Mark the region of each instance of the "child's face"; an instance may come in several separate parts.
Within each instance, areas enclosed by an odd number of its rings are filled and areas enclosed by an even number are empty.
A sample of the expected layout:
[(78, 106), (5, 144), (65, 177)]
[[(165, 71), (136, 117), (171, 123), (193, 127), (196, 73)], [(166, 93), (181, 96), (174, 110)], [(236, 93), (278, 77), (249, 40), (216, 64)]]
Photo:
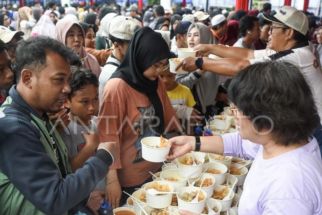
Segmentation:
[(98, 113), (99, 102), (98, 99), (98, 88), (95, 86), (91, 84), (84, 86), (82, 89), (75, 91), (73, 96), (69, 99), (68, 100), (68, 106), (73, 117), (78, 117), (78, 120), (81, 120), (82, 123), (87, 124), (89, 123), (91, 118)]
[(172, 90), (177, 86), (177, 82), (175, 80), (175, 74), (173, 74), (168, 71), (169, 72), (162, 72), (159, 77), (160, 77), (161, 80), (165, 86), (166, 90), (168, 91)]
[(86, 31), (85, 40), (85, 47), (94, 47), (95, 43), (95, 33), (93, 29), (94, 28), (89, 28), (87, 32)]

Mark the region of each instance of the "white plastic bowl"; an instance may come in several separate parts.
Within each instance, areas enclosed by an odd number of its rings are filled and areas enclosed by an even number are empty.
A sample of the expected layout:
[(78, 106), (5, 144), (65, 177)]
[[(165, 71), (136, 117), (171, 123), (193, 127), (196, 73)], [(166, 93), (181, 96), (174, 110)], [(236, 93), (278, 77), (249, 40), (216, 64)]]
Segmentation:
[(252, 160), (247, 160), (237, 157), (233, 157), (232, 162), (232, 164), (237, 164), (242, 165), (248, 168), (249, 169), (252, 163)]
[[(223, 200), (219, 199), (216, 199), (216, 200), (220, 202), (222, 206), (222, 211), (228, 211), (232, 204), (232, 200), (233, 200), (235, 194), (231, 188), (226, 186), (222, 185), (217, 185), (219, 186), (215, 186), (214, 191), (215, 192), (217, 190), (221, 190), (225, 188), (226, 187), (228, 188), (228, 194), (226, 195), (231, 195), (228, 198), (224, 197)], [(212, 198), (214, 199), (215, 198), (211, 197)]]
[(210, 128), (214, 130), (218, 130), (222, 131), (224, 130), (228, 130), (232, 124), (232, 120), (235, 118), (231, 116), (220, 115), (216, 115), (213, 120), (210, 121)]
[(232, 158), (234, 157), (230, 156), (225, 156), (212, 153), (208, 153), (208, 158), (210, 163), (214, 162), (218, 162), (223, 164), (226, 165), (229, 169), (230, 164), (231, 166)]
[(228, 170), (228, 169), (224, 164), (217, 162), (212, 162), (210, 163), (206, 163), (204, 166), (204, 171), (209, 173), (211, 172), (207, 172), (211, 170), (211, 169), (215, 169), (220, 171), (221, 172), (217, 174), (211, 173), (212, 174), (215, 176), (216, 181), (216, 185), (220, 185), (224, 183), (226, 178), (226, 174)]
[(142, 157), (146, 160), (152, 162), (164, 162), (166, 159), (166, 157), (169, 153), (171, 145), (169, 143), (167, 146), (161, 147), (159, 146), (160, 142), (160, 137), (146, 137), (141, 140), (142, 150)]
[(241, 186), (243, 185), (248, 172), (248, 169), (246, 167), (242, 167), (242, 165), (238, 164), (232, 164), (230, 168), (234, 168), (234, 167), (239, 169), (240, 174), (233, 174), (231, 171), (230, 174), (235, 176), (238, 180), (237, 186)]
[(195, 51), (191, 48), (178, 48), (178, 58), (183, 58), (192, 57), (196, 57), (196, 51)]
[(207, 173), (203, 173), (199, 179), (197, 180), (201, 182), (202, 182), (206, 179), (211, 179), (212, 183), (210, 186), (202, 186), (198, 185), (195, 183), (194, 182), (194, 186), (200, 188), (206, 192), (208, 197), (210, 197), (212, 195), (216, 182), (215, 176), (212, 174)]
[(129, 214), (134, 215), (136, 215), (136, 213), (134, 209), (127, 207), (120, 207), (113, 209), (113, 214), (116, 215), (123, 215), (126, 211), (126, 214), (131, 215)]
[[(178, 201), (178, 206), (179, 210), (185, 210), (200, 214), (203, 210), (204, 207), (206, 203), (207, 195), (205, 191), (199, 188), (188, 186), (190, 187), (185, 187), (180, 189), (180, 191), (177, 195)], [(186, 201), (181, 198), (183, 193), (189, 192), (187, 193), (194, 192), (195, 191), (200, 192), (204, 195), (204, 199), (198, 202), (190, 202)]]
[(206, 203), (206, 206), (204, 207), (208, 207), (212, 209), (215, 213), (209, 213), (209, 210), (207, 214), (205, 213), (200, 214), (203, 215), (220, 215), (221, 210), (222, 208), (221, 203), (217, 200), (210, 198), (209, 198)]
[(147, 204), (149, 207), (156, 208), (158, 209), (165, 208), (171, 205), (172, 195), (174, 194), (170, 193), (166, 194), (162, 194), (154, 195), (152, 194), (147, 190), (151, 189), (151, 186), (156, 183), (161, 185), (165, 185), (169, 187), (169, 192), (173, 192), (174, 190), (173, 186), (169, 183), (166, 181), (153, 181), (143, 185), (143, 189), (144, 188), (146, 192), (146, 196)]
[(187, 74), (188, 72), (183, 70), (181, 66), (177, 71), (176, 68), (180, 63), (181, 63), (183, 59), (177, 58), (170, 58), (169, 60), (170, 72), (176, 74)]
[[(160, 176), (161, 180), (164, 180), (171, 184), (174, 188), (175, 191), (179, 190), (179, 188), (185, 187), (187, 183), (187, 179), (184, 177), (179, 169), (166, 169), (168, 170), (161, 171)], [(176, 180), (171, 180), (173, 179), (178, 179)]]
[[(133, 207), (134, 209), (137, 213), (141, 211), (142, 209), (140, 208), (143, 208), (147, 206), (146, 201), (146, 194), (145, 190), (141, 188), (142, 189), (139, 189), (132, 193), (132, 196), (136, 199), (132, 200), (133, 202)], [(144, 196), (145, 200), (145, 201), (140, 197)], [(130, 196), (129, 198), (131, 198)]]
[[(179, 169), (184, 177), (189, 178), (195, 178), (199, 176), (202, 172), (202, 169), (204, 160), (201, 160), (200, 155), (199, 157), (197, 153), (196, 156), (192, 153), (188, 153), (183, 156), (176, 159), (176, 162)], [(191, 165), (186, 164), (183, 162), (187, 157), (191, 157), (197, 160), (198, 162), (199, 163), (194, 163)]]
[(164, 163), (161, 168), (163, 172), (164, 171), (170, 169), (178, 169), (177, 164), (174, 162), (170, 162), (172, 163)]
[[(229, 174), (227, 174), (226, 177), (225, 185), (226, 183), (231, 189), (235, 190), (236, 185), (237, 187), (238, 180), (236, 176)], [(228, 185), (227, 183), (228, 180)]]

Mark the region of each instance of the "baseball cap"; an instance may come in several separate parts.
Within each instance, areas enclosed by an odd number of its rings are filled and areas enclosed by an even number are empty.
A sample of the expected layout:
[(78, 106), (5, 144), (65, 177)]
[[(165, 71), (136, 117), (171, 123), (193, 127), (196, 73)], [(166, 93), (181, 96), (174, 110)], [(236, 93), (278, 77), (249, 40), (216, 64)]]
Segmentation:
[(209, 19), (209, 14), (206, 13), (202, 11), (198, 11), (194, 13), (193, 16), (199, 21), (203, 21), (207, 19), (208, 17)]
[(109, 35), (119, 39), (124, 40), (130, 41), (136, 30), (140, 28), (141, 27), (138, 21), (137, 20), (130, 17), (120, 16), (115, 16), (111, 21), (109, 29)]
[(18, 35), (19, 36), (23, 36), (24, 34), (23, 32), (19, 31), (11, 31), (10, 29), (3, 26), (0, 26), (0, 38), (4, 43), (8, 43), (12, 40), (14, 36)]
[(216, 26), (225, 21), (226, 21), (226, 17), (222, 14), (219, 14), (215, 16), (211, 19), (211, 24), (212, 26)]
[(304, 35), (306, 35), (309, 29), (309, 24), (307, 16), (302, 12), (293, 7), (289, 6), (284, 6), (277, 10), (276, 9), (276, 14), (272, 16), (268, 16), (264, 14), (263, 15), (264, 18), (274, 23), (284, 24), (285, 25), (299, 32)]

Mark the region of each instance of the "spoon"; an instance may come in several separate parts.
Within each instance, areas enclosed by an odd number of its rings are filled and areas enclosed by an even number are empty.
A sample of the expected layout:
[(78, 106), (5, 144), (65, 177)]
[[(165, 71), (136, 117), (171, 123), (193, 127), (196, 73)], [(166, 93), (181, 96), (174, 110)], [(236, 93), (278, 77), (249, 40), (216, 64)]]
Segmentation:
[(197, 194), (191, 202), (192, 203), (198, 203), (199, 202), (198, 199), (199, 195), (201, 191), (201, 186), (202, 188), (203, 183), (206, 178), (203, 178), (199, 187), (199, 188), (197, 192)]
[(153, 176), (154, 178), (155, 176), (155, 179), (161, 178), (160, 177), (156, 175), (150, 171), (149, 170), (149, 174)]
[(139, 199), (138, 199), (132, 195), (125, 191), (122, 192), (124, 193), (130, 197), (131, 199), (135, 201), (141, 210), (144, 214), (145, 215), (149, 215), (146, 211), (141, 204)]
[(169, 194), (175, 194), (178, 192), (170, 191), (159, 191), (153, 188), (151, 188), (147, 190), (147, 194), (148, 193), (152, 195), (156, 195)]

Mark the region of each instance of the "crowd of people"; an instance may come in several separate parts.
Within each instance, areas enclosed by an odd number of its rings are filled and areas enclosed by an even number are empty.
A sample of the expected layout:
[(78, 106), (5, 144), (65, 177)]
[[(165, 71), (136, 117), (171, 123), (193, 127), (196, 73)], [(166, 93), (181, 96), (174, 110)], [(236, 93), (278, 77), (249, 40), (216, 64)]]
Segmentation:
[[(49, 2), (44, 9), (40, 4), (16, 9), (3, 8), (0, 17), (0, 214), (97, 214), (101, 204), (106, 201), (114, 208), (124, 205), (128, 196), (123, 192), (132, 193), (151, 179), (151, 174), (160, 170), (162, 163), (151, 163), (142, 158), (141, 139), (150, 136), (165, 136), (172, 145), (168, 158), (172, 160), (194, 150), (236, 156), (254, 160), (246, 180), (238, 211), (240, 215), (253, 214), (322, 214), (322, 74), (321, 70), (322, 50), (322, 31), (314, 17), (289, 6), (284, 6), (272, 12), (270, 3), (264, 4), (262, 10), (240, 11), (212, 10), (208, 13), (184, 8), (165, 10), (160, 4), (148, 8), (142, 13), (135, 4), (123, 11), (119, 8), (105, 5), (99, 8), (83, 7), (59, 7), (53, 2)], [(199, 130), (228, 105), (234, 106), (238, 132), (198, 138), (204, 134)], [(189, 48), (196, 53), (195, 57), (181, 58), (176, 70), (183, 69), (186, 74), (178, 74), (169, 68), (169, 58), (177, 58), (180, 48)], [(194, 214), (182, 210), (181, 214)]]

